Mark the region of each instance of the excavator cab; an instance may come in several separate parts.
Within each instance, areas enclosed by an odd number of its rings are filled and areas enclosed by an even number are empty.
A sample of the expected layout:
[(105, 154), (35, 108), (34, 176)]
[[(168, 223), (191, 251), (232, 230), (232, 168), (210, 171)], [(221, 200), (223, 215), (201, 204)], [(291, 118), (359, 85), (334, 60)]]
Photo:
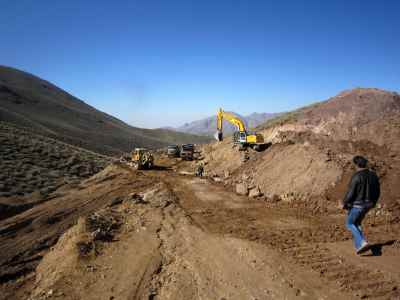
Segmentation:
[(244, 132), (236, 131), (233, 135), (233, 142), (236, 144), (247, 144), (247, 134), (244, 130)]
[(239, 143), (245, 143), (249, 142), (247, 140), (247, 134), (244, 130), (244, 132), (237, 132), (239, 133), (238, 136), (239, 139), (238, 140)]

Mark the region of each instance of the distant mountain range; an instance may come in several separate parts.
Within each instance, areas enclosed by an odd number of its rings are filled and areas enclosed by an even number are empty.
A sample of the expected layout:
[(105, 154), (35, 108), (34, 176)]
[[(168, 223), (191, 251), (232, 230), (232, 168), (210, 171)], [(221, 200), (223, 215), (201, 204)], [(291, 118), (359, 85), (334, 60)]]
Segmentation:
[(0, 65), (0, 121), (9, 123), (26, 128), (37, 133), (60, 140), (67, 143), (101, 153), (108, 154), (117, 154), (128, 151), (135, 147), (160, 148), (169, 144), (194, 143), (202, 143), (210, 141), (208, 137), (192, 135), (164, 129), (144, 129), (131, 126), (112, 116), (98, 110), (47, 81), (28, 73)]
[[(195, 134), (195, 135), (212, 136), (215, 132), (217, 127), (217, 123), (216, 116), (211, 116), (209, 117), (184, 124), (184, 125), (176, 128), (168, 127), (164, 127), (164, 128), (186, 133)], [(261, 124), (265, 123), (267, 121), (280, 115), (280, 113), (257, 113), (255, 112), (249, 115), (245, 116), (232, 112), (231, 112), (240, 118), (245, 124), (248, 129), (254, 128)], [(228, 122), (224, 120), (223, 126), (225, 134), (230, 134), (237, 130), (235, 126)]]

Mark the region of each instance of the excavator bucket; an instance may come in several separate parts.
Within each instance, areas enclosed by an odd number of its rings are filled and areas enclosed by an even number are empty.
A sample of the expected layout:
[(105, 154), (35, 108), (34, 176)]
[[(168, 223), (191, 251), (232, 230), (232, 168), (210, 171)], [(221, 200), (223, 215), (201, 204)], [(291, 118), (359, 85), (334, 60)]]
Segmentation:
[(223, 135), (222, 131), (217, 131), (214, 136), (216, 140), (221, 141), (223, 140)]

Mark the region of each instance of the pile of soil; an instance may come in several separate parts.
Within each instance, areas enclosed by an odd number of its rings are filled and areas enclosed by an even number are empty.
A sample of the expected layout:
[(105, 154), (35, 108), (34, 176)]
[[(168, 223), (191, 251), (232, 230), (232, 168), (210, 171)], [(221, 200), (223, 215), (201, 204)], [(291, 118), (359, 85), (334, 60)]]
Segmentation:
[[(84, 180), (77, 185), (65, 185), (44, 202), (29, 209), (0, 221), (0, 299), (9, 299), (14, 297), (6, 296), (15, 292), (8, 286), (21, 285), (21, 280), (31, 280), (30, 274), (34, 271), (46, 252), (57, 242), (59, 237), (78, 222), (78, 218), (83, 218), (85, 227), (91, 235), (91, 240), (86, 240), (88, 246), (91, 242), (104, 241), (112, 241), (115, 232), (119, 227), (122, 220), (112, 214), (111, 209), (123, 199), (137, 203), (135, 195), (157, 182), (157, 179), (144, 177), (140, 172), (134, 172), (128, 168), (123, 168), (113, 163), (100, 172), (88, 179)], [(101, 210), (107, 207), (111, 207), (105, 215)], [(62, 257), (61, 259), (70, 261), (68, 257)]]
[(396, 183), (400, 182), (400, 117), (400, 98), (399, 94), (373, 89), (357, 89), (344, 92), (328, 100), (292, 113), (288, 116), (268, 123), (259, 131), (267, 142), (272, 142), (272, 146), (260, 153), (250, 150), (241, 152), (228, 140), (203, 147), (207, 173), (223, 178), (223, 184), (246, 195), (246, 190), (259, 191), (268, 198), (298, 201), (304, 200), (336, 203), (344, 198), (351, 175), (356, 171), (351, 161), (355, 155), (362, 155), (368, 158), (371, 168), (376, 171), (381, 180), (382, 190), (380, 204), (392, 214), (393, 220), (400, 219), (400, 186)]
[[(349, 155), (337, 155), (331, 150), (316, 143), (309, 137), (298, 136), (295, 132), (291, 139), (287, 139), (281, 143), (275, 144), (263, 152), (256, 152), (251, 150), (240, 152), (237, 147), (232, 148), (230, 144), (226, 143), (206, 149), (206, 169), (211, 173), (215, 173), (219, 176), (224, 178), (225, 183), (233, 187), (237, 184), (244, 182), (250, 189), (253, 185), (259, 187), (262, 193), (270, 197), (274, 195), (282, 196), (283, 194), (294, 193), (306, 195), (313, 197), (323, 195), (328, 188), (338, 182), (342, 174), (342, 168)], [(246, 161), (240, 158), (245, 155), (249, 158)]]

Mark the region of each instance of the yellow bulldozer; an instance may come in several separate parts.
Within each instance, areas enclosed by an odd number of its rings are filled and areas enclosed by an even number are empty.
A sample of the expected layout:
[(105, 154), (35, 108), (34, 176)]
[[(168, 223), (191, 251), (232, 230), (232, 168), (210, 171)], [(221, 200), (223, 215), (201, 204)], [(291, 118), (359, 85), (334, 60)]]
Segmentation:
[(239, 145), (239, 150), (245, 150), (249, 147), (257, 151), (261, 151), (265, 149), (266, 145), (264, 141), (263, 135), (255, 132), (251, 132), (246, 130), (244, 122), (238, 117), (231, 113), (223, 111), (221, 108), (217, 113), (217, 131), (214, 137), (219, 141), (223, 141), (223, 119), (229, 122), (237, 127), (237, 131), (234, 132), (233, 137), (233, 142)]
[(128, 165), (137, 170), (148, 169), (149, 169), (153, 168), (154, 164), (154, 158), (152, 154), (148, 149), (144, 148), (135, 148), (128, 157), (124, 157), (124, 162)]

